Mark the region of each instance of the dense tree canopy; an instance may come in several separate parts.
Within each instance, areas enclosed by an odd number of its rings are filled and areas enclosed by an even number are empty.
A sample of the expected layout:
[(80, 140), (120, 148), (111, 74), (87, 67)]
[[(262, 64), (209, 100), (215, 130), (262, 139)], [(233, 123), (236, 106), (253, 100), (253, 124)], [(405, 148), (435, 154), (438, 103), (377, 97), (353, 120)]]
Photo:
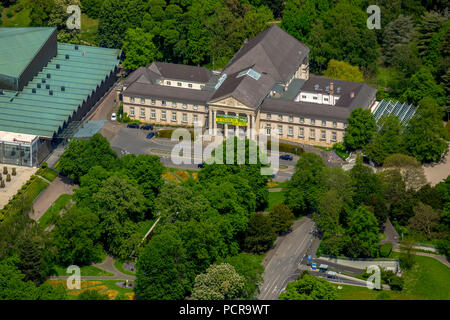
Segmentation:
[(337, 289), (330, 283), (323, 279), (307, 273), (304, 273), (300, 279), (296, 281), (288, 283), (287, 287), (285, 292), (281, 293), (279, 299), (282, 300), (335, 300), (337, 297)]

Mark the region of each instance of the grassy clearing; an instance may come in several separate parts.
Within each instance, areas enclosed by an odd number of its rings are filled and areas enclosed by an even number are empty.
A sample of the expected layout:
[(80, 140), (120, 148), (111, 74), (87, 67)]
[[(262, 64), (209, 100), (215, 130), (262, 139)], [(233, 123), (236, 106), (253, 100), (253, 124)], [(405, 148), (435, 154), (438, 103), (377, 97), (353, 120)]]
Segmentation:
[(270, 210), (275, 205), (283, 203), (284, 199), (284, 191), (279, 191), (281, 192), (269, 192), (269, 199), (268, 210)]
[(81, 31), (80, 38), (83, 43), (83, 44), (96, 45), (96, 36), (98, 28), (99, 20), (97, 19), (93, 19), (89, 17), (84, 13), (82, 13), (81, 18)]
[(49, 181), (51, 182), (60, 174), (55, 170), (50, 168), (46, 168), (44, 169), (40, 169), (35, 173), (38, 175), (39, 175)]
[[(358, 287), (343, 285), (341, 290), (338, 290), (338, 300), (372, 300), (376, 299), (393, 300), (408, 300), (412, 299), (429, 300), (450, 300), (450, 269), (440, 262), (432, 258), (415, 255), (416, 263), (411, 270), (405, 270), (403, 274), (405, 281), (404, 289), (401, 291), (375, 291), (362, 287)], [(390, 256), (393, 258), (398, 258), (400, 254), (395, 252)]]
[[(81, 268), (80, 266), (81, 276), (113, 276), (113, 274), (104, 270), (101, 269), (94, 266), (82, 266)], [(57, 265), (53, 267), (55, 271), (57, 276), (66, 276), (70, 275), (66, 272), (67, 267)]]
[(39, 220), (39, 223), (44, 229), (54, 223), (54, 219), (59, 215), (62, 209), (66, 207), (67, 203), (68, 205), (72, 198), (72, 195), (68, 194), (63, 194), (55, 201)]
[[(4, 8), (3, 12), (0, 12), (0, 16), (2, 21), (1, 27), (28, 27), (31, 23), (30, 15), (31, 11), (30, 5), (28, 4), (29, 0), (20, 0), (15, 4), (8, 8)], [(12, 17), (8, 18), (7, 11), (12, 12)], [(21, 7), (23, 8), (17, 12), (15, 11)]]

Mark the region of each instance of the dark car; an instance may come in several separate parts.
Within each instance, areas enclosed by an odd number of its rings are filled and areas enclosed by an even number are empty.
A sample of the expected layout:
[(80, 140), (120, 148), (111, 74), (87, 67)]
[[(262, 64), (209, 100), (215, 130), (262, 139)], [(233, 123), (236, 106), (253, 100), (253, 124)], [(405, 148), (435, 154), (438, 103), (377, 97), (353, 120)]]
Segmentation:
[(127, 127), (128, 128), (134, 128), (138, 129), (139, 128), (139, 124), (135, 123), (130, 123), (132, 124), (128, 124)]
[(199, 165), (198, 163), (198, 168), (204, 168), (205, 163), (200, 163)]
[(144, 124), (146, 125), (142, 125), (140, 128), (140, 129), (145, 130), (153, 130), (153, 126), (149, 124)]
[(149, 139), (150, 139), (156, 134), (152, 131), (148, 134), (147, 134), (146, 138)]
[(287, 160), (292, 161), (293, 159), (292, 155), (286, 154), (282, 155), (281, 154), (280, 159), (284, 160)]

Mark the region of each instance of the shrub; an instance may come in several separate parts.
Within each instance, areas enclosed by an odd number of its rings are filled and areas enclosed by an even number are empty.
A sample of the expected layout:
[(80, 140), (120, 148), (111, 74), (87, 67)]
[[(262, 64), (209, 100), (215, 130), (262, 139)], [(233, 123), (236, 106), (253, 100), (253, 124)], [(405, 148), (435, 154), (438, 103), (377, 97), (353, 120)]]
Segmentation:
[(7, 182), (11, 181), (11, 177), (10, 174), (7, 174), (6, 182), (7, 180)]
[(12, 9), (10, 9), (12, 8), (8, 9), (6, 15), (8, 18), (12, 18), (14, 14), (13, 13)]
[[(294, 145), (286, 143), (279, 142), (279, 151), (282, 152), (294, 154), (299, 155), (303, 152), (303, 149), (300, 147), (302, 146)], [(270, 150), (271, 148), (271, 141), (270, 139), (267, 143), (267, 149)]]
[(8, 173), (8, 169), (5, 165), (3, 168), (3, 174), (7, 175), (6, 174)]
[(5, 181), (3, 180), (1, 180), (0, 187), (3, 188), (5, 187)]
[(411, 269), (415, 263), (415, 258), (414, 254), (410, 253), (404, 253), (399, 256), (400, 267), (403, 269)]
[(44, 161), (43, 163), (42, 161), (41, 167), (42, 169), (46, 169), (48, 166), (48, 164)]
[(380, 255), (383, 257), (388, 257), (390, 254), (392, 250), (392, 243), (384, 243), (380, 248)]
[(398, 276), (394, 275), (395, 276), (392, 276), (390, 280), (389, 285), (392, 290), (400, 291), (403, 289), (404, 283), (404, 279)]
[(12, 175), (15, 176), (16, 174), (16, 168), (14, 168), (16, 167), (12, 168)]

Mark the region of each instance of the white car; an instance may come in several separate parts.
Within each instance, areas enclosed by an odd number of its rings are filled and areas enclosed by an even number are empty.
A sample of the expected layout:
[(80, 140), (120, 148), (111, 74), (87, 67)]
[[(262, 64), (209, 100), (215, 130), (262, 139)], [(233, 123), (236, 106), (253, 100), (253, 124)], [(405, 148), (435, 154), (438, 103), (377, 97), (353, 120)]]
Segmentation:
[(116, 113), (112, 113), (111, 117), (111, 121), (116, 121), (117, 119)]

